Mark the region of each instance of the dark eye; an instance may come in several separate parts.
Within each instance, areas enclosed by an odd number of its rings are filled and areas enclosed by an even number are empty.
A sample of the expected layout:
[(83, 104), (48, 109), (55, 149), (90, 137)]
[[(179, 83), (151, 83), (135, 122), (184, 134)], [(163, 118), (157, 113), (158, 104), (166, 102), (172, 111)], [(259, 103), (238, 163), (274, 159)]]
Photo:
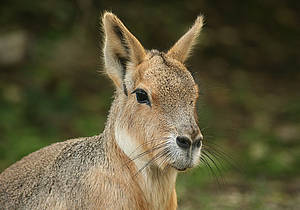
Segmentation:
[(138, 103), (142, 104), (144, 103), (150, 106), (151, 106), (150, 99), (149, 101), (148, 94), (142, 89), (137, 89), (131, 93), (135, 93), (136, 94), (136, 98), (138, 102)]

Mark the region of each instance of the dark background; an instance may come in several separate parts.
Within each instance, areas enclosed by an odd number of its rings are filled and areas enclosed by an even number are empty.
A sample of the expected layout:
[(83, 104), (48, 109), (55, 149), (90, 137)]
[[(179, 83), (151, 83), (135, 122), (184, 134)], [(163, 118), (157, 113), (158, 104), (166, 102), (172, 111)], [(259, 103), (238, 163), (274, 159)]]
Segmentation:
[(203, 166), (179, 175), (177, 186), (180, 209), (297, 209), (300, 205), (300, 93), (300, 40), (300, 6), (299, 1), (253, 0), (244, 1), (234, 0), (221, 1), (211, 0), (172, 1), (168, 2), (156, 1), (123, 1), (69, 0), (45, 0), (41, 1), (1, 0), (0, 10), (0, 171), (29, 153), (54, 142), (80, 136), (90, 136), (100, 133), (103, 129), (114, 89), (112, 83), (102, 74), (101, 47), (101, 28), (99, 23), (100, 15), (105, 10), (110, 10), (117, 14), (129, 29), (147, 49), (167, 50), (191, 25), (199, 13), (205, 14), (206, 23), (197, 47), (187, 65), (200, 86), (199, 113), (200, 124), (207, 142), (222, 151), (223, 157), (214, 157), (220, 171), (211, 162), (213, 173)]

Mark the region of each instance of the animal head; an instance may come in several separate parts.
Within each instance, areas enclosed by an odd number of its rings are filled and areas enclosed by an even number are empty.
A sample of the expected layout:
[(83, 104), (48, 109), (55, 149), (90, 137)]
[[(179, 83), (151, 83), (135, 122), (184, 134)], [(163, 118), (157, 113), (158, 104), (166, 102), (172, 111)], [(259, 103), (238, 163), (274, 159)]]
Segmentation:
[(198, 165), (203, 138), (197, 123), (197, 118), (195, 108), (198, 95), (198, 88), (192, 76), (184, 64), (201, 30), (203, 24), (203, 20), (201, 16), (197, 18), (194, 24), (175, 44), (169, 51), (165, 53), (154, 50), (145, 50), (140, 43), (114, 14), (107, 12), (102, 17), (104, 33), (105, 34), (103, 51), (104, 55), (104, 61), (106, 72), (116, 86), (116, 99), (118, 107), (114, 123), (116, 141), (120, 147), (126, 154), (132, 158), (162, 169), (166, 167), (172, 167), (180, 171)]

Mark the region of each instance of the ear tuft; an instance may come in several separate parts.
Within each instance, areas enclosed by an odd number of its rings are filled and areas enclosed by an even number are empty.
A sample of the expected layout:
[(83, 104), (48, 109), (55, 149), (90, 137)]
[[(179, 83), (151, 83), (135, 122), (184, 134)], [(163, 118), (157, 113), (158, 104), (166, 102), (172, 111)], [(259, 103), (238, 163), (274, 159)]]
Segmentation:
[(167, 55), (183, 63), (185, 62), (193, 48), (200, 33), (203, 25), (203, 16), (198, 16), (193, 25), (174, 45), (168, 52)]

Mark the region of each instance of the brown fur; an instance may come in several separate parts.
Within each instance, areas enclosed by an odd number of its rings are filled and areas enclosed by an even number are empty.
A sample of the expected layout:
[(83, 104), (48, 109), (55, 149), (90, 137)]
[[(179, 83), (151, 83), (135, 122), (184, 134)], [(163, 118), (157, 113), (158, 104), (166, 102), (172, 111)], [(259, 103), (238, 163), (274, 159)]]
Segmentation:
[[(48, 146), (25, 157), (5, 170), (0, 176), (0, 207), (6, 209), (169, 209), (177, 209), (177, 200), (175, 188), (175, 183), (178, 170), (182, 170), (196, 166), (199, 161), (201, 147), (196, 147), (194, 143), (203, 138), (196, 122), (195, 105), (198, 95), (198, 88), (189, 72), (183, 64), (189, 54), (202, 27), (202, 18), (198, 17), (193, 26), (166, 54), (155, 50), (147, 51), (114, 14), (107, 12), (103, 16), (102, 20), (105, 37), (103, 50), (106, 73), (113, 81), (116, 87), (115, 99), (111, 107), (106, 126), (103, 133), (97, 136), (69, 140)], [(133, 91), (138, 88), (142, 89), (147, 92), (151, 104), (139, 104)], [(178, 147), (176, 140), (176, 136), (186, 136), (193, 145), (186, 151)]]

